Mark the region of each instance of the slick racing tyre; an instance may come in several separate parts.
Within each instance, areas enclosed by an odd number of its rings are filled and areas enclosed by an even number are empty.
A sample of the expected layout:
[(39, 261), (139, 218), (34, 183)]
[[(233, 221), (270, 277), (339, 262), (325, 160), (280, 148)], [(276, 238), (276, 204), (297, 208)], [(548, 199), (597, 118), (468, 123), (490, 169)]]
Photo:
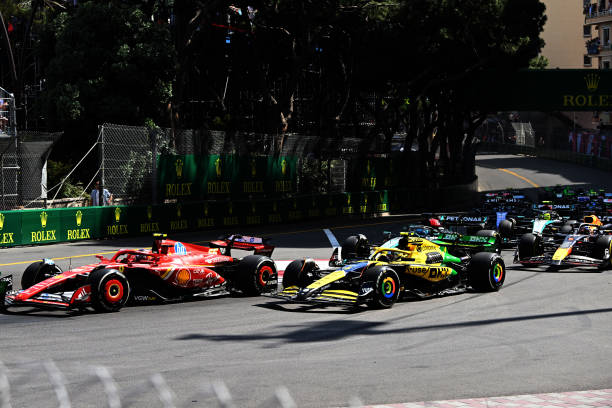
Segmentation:
[(374, 284), (374, 290), (372, 298), (368, 302), (368, 306), (375, 309), (384, 309), (391, 308), (399, 298), (400, 290), (400, 281), (396, 272), (391, 268), (384, 266), (377, 266), (364, 272), (364, 283), (367, 282)]
[(501, 237), (499, 232), (495, 230), (480, 230), (476, 232), (476, 236), (487, 237), (495, 237), (495, 242), (494, 246), (495, 248), (495, 252), (499, 254), (502, 250), (502, 246)]
[(571, 234), (574, 228), (575, 227), (571, 224), (565, 224), (560, 227), (559, 231), (561, 234), (566, 235)]
[(235, 284), (236, 288), (242, 291), (243, 294), (249, 296), (257, 296), (262, 293), (276, 289), (277, 277), (277, 270), (274, 261), (267, 257), (259, 255), (250, 255), (243, 258), (238, 265), (238, 273)]
[(504, 238), (512, 238), (514, 234), (514, 232), (515, 224), (511, 221), (507, 219), (501, 221), (498, 227), (499, 234)]
[(368, 241), (365, 235), (359, 234), (360, 235), (349, 236), (343, 243), (341, 249), (341, 255), (342, 259), (354, 259), (359, 258), (364, 259), (368, 257), (370, 253), (370, 246)]
[(611, 265), (612, 247), (612, 235), (605, 235), (597, 238), (596, 243), (596, 257), (603, 260), (602, 264), (600, 264), (598, 268), (603, 271), (603, 270), (610, 269)]
[(542, 255), (543, 251), (541, 240), (540, 236), (530, 233), (528, 233), (521, 236), (519, 240), (518, 247), (518, 255), (519, 261), (528, 258), (538, 255)]
[(89, 276), (89, 282), (91, 286), (91, 302), (94, 309), (99, 312), (117, 312), (125, 305), (129, 297), (130, 290), (128, 281), (124, 275), (116, 270), (103, 268), (92, 271)]
[(318, 265), (311, 259), (299, 259), (291, 262), (286, 268), (283, 275), (283, 288), (287, 288), (291, 286), (306, 287), (315, 280), (312, 272), (319, 269)]
[(505, 280), (505, 263), (500, 255), (493, 253), (482, 252), (474, 255), (470, 261), (468, 268), (469, 283), (475, 291), (486, 292), (498, 291), (502, 286)]
[(40, 282), (58, 274), (62, 273), (62, 271), (57, 265), (53, 264), (48, 264), (42, 261), (40, 261), (31, 264), (26, 268), (22, 276), (21, 281), (21, 285), (22, 289), (26, 289)]

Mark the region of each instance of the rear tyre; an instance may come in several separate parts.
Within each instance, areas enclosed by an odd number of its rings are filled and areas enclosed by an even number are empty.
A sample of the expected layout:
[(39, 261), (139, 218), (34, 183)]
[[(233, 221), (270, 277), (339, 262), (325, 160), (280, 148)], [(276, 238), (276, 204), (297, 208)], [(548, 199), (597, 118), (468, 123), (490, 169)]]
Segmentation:
[(603, 263), (599, 265), (599, 269), (603, 271), (611, 267), (611, 261), (610, 257), (612, 256), (612, 235), (605, 235), (597, 238), (596, 243), (597, 252), (596, 256), (603, 258)]
[(501, 256), (497, 254), (482, 252), (474, 255), (470, 261), (468, 268), (469, 283), (475, 291), (486, 292), (498, 291), (502, 286), (505, 280), (505, 264)]
[(62, 273), (61, 269), (57, 265), (53, 264), (47, 264), (43, 261), (39, 261), (31, 264), (27, 267), (22, 276), (21, 281), (21, 285), (22, 289), (26, 289), (40, 282), (58, 274)]
[(524, 259), (543, 254), (543, 251), (541, 243), (541, 238), (533, 233), (528, 233), (521, 236), (519, 240), (518, 247), (518, 255), (519, 261)]
[(508, 220), (502, 220), (499, 225), (498, 228), (499, 234), (504, 238), (510, 238), (514, 235), (514, 231), (515, 225), (512, 221)]
[(277, 274), (276, 265), (270, 258), (259, 255), (250, 255), (243, 258), (238, 265), (238, 273), (236, 287), (241, 290), (244, 295), (251, 296), (257, 296), (262, 293), (276, 289)]
[(94, 309), (99, 312), (117, 312), (125, 305), (129, 297), (130, 291), (129, 284), (126, 277), (121, 273), (113, 269), (102, 268), (92, 271), (89, 276), (89, 282), (91, 286), (91, 302)]
[(567, 235), (572, 233), (573, 229), (573, 225), (567, 224), (563, 224), (565, 225), (561, 226), (560, 230), (559, 230), (561, 234)]
[(283, 288), (287, 288), (291, 286), (306, 287), (315, 280), (312, 272), (319, 269), (318, 265), (311, 259), (299, 259), (291, 262), (284, 271), (283, 278)]
[(399, 297), (400, 291), (400, 281), (396, 272), (391, 268), (383, 266), (377, 266), (364, 272), (364, 282), (370, 282), (374, 284), (374, 293), (372, 298), (368, 302), (368, 306), (375, 309), (387, 309), (392, 307)]

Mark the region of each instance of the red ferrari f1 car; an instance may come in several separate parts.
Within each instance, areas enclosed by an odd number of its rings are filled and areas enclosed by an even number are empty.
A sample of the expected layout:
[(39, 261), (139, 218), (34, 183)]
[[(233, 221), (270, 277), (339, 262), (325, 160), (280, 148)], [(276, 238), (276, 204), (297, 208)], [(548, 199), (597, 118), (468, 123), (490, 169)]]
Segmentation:
[[(0, 310), (20, 306), (59, 309), (84, 309), (91, 307), (100, 312), (114, 312), (119, 310), (128, 302), (171, 302), (204, 296), (239, 292), (245, 295), (257, 295), (277, 289), (277, 271), (275, 263), (270, 257), (274, 248), (260, 238), (235, 235), (225, 237), (204, 246), (168, 240), (165, 235), (156, 236), (151, 250), (121, 249), (109, 259), (99, 256), (100, 262), (63, 271), (50, 258), (29, 265), (23, 274), (21, 281), (22, 290), (12, 290), (12, 275), (0, 277)], [(240, 259), (231, 256), (232, 248), (255, 252)]]

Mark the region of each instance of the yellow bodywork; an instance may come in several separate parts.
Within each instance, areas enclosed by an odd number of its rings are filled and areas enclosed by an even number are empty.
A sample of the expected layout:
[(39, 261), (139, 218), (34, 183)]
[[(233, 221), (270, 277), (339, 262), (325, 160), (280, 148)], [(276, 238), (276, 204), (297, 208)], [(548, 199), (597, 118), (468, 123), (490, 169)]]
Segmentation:
[(569, 254), (571, 250), (571, 248), (558, 248), (555, 252), (552, 258), (553, 261), (559, 261), (565, 259)]

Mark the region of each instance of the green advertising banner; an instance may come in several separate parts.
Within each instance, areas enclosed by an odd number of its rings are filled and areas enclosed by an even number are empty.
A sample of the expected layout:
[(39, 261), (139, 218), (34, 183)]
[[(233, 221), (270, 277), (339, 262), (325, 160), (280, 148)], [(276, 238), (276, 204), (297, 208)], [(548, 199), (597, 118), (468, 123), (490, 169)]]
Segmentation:
[(216, 155), (203, 156), (187, 155), (174, 155), (172, 156), (159, 156), (158, 161), (158, 186), (160, 193), (159, 197), (166, 199), (176, 199), (180, 201), (194, 201), (206, 199), (222, 199), (230, 197), (244, 197), (244, 195), (294, 193), (296, 188), (297, 172), (297, 157), (291, 157)]
[(101, 235), (101, 218), (100, 216), (102, 207), (84, 207), (80, 208), (76, 208), (56, 209), (51, 211), (59, 213), (60, 219), (60, 232), (59, 239), (62, 241), (72, 241), (85, 240), (99, 238)]
[(22, 244), (39, 244), (61, 242), (62, 238), (61, 234), (62, 230), (61, 217), (61, 213), (56, 210), (49, 209), (45, 210), (22, 210)]
[(8, 246), (21, 245), (22, 240), (21, 225), (22, 220), (21, 213), (13, 211), (8, 211), (4, 212), (0, 212), (0, 246)]

